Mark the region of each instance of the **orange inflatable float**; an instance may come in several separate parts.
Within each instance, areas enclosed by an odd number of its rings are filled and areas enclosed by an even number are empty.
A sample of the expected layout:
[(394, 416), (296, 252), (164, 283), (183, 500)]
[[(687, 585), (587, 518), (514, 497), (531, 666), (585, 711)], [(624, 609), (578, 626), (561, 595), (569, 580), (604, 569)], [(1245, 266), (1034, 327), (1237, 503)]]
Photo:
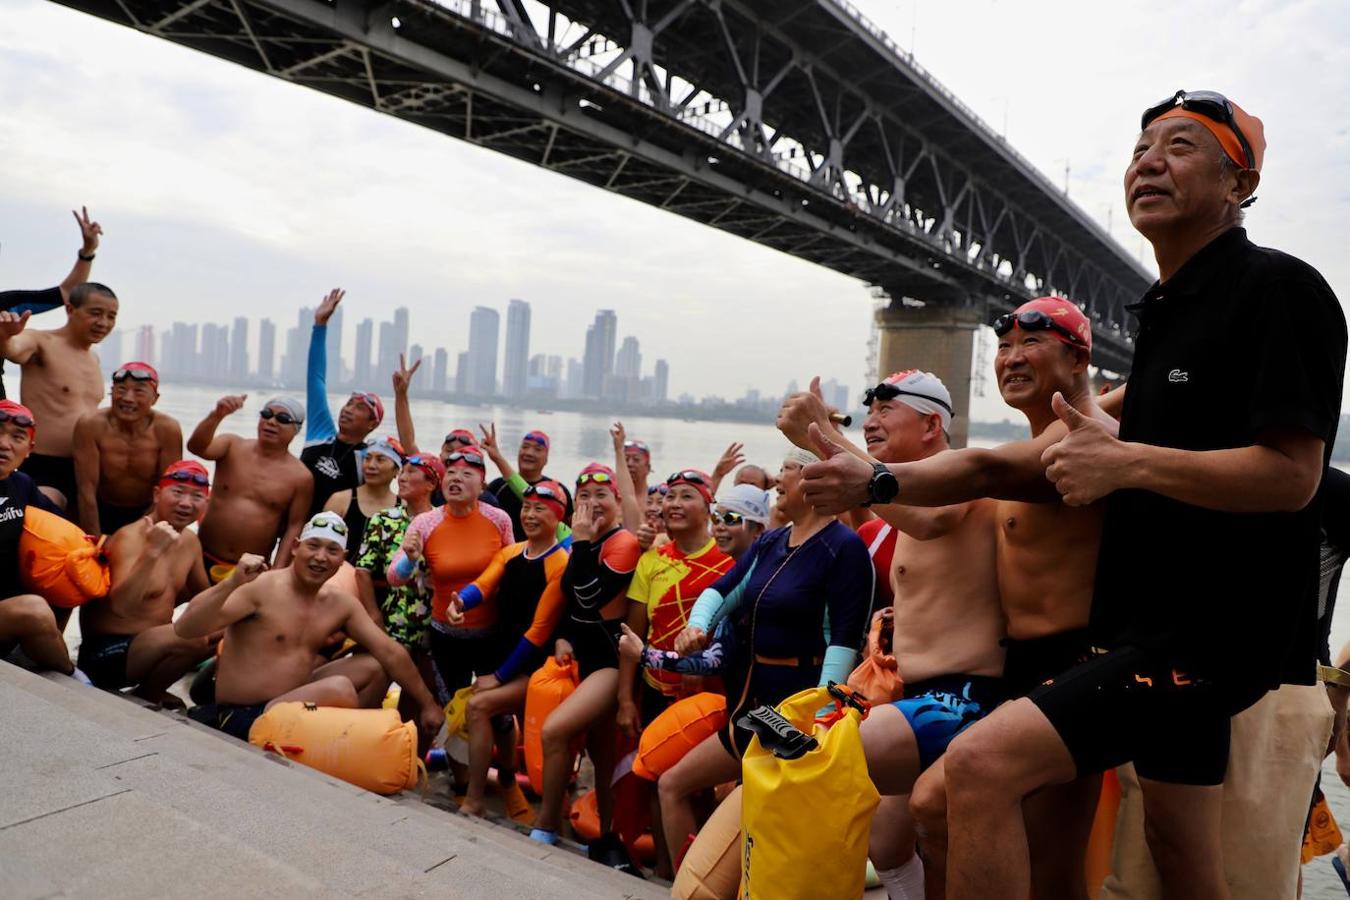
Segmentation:
[[(595, 791), (591, 790), (580, 796), (572, 805), (568, 815), (573, 832), (580, 841), (588, 843), (600, 837), (600, 828), (597, 797)], [(655, 859), (654, 837), (649, 831), (636, 838), (630, 849), (641, 861), (649, 863)]]
[(287, 702), (274, 705), (255, 721), (250, 730), (249, 743), (378, 794), (391, 794), (417, 786), (420, 771), (417, 753), (418, 736), (415, 723), (401, 721), (397, 710), (319, 707), (309, 703)]
[(723, 801), (696, 836), (680, 863), (670, 895), (677, 900), (735, 900), (741, 879), (740, 843), (741, 787), (737, 786)]
[(633, 773), (652, 782), (676, 764), (694, 747), (710, 736), (717, 733), (727, 722), (726, 697), (706, 692), (690, 696), (673, 704), (653, 720), (642, 732), (633, 766)]
[(573, 659), (565, 666), (559, 665), (555, 657), (550, 655), (542, 666), (530, 677), (527, 688), (524, 723), (524, 748), (526, 767), (533, 790), (539, 794), (543, 788), (543, 762), (542, 731), (547, 718), (576, 688), (579, 682), (577, 662)]
[(23, 529), (19, 544), (19, 571), (21, 583), (26, 590), (40, 595), (55, 607), (76, 608), (92, 599), (106, 596), (110, 589), (110, 575), (106, 562), (101, 559), (103, 539), (87, 536), (79, 527), (57, 515), (29, 505), (25, 510)]

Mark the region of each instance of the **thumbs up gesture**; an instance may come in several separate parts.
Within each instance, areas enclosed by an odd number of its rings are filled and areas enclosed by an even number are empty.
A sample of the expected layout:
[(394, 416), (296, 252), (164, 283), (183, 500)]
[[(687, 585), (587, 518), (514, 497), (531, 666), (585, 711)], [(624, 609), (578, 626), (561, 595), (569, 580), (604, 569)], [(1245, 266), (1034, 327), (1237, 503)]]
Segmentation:
[(854, 454), (831, 434), (824, 431), (813, 421), (807, 428), (807, 436), (810, 447), (822, 461), (804, 466), (801, 473), (804, 499), (821, 514), (834, 515), (854, 509), (869, 501), (869, 485), (873, 475), (873, 465)]
[(1069, 403), (1060, 392), (1056, 392), (1052, 399), (1052, 409), (1060, 422), (1051, 428), (1063, 427), (1064, 437), (1044, 451), (1041, 458), (1047, 477), (1055, 486), (1066, 505), (1076, 506), (1088, 505), (1128, 484), (1127, 478), (1132, 462), (1131, 445), (1117, 439), (1114, 429), (1105, 422), (1082, 412)]

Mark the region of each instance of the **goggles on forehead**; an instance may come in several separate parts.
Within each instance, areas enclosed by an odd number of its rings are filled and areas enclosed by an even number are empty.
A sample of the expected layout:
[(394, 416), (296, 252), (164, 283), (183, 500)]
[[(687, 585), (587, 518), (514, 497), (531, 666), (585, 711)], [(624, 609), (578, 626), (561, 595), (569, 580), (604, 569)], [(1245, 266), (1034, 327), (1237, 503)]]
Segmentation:
[(900, 396), (910, 396), (923, 399), (933, 403), (952, 414), (951, 406), (946, 402), (938, 398), (917, 392), (907, 391), (887, 382), (883, 382), (866, 391), (863, 398), (863, 407), (870, 407), (873, 402), (877, 400), (885, 401), (894, 399)]
[(308, 522), (308, 527), (319, 528), (331, 531), (341, 536), (346, 537), (349, 533), (348, 527), (345, 521), (339, 520), (334, 520), (324, 517), (323, 514), (318, 514)]
[(522, 443), (530, 443), (544, 449), (548, 449), (548, 442), (543, 436), (533, 432), (525, 434), (522, 438)]
[(1228, 127), (1237, 138), (1249, 169), (1255, 169), (1255, 157), (1249, 142), (1237, 122), (1232, 104), (1224, 95), (1210, 91), (1191, 91), (1179, 90), (1171, 97), (1163, 100), (1146, 110), (1141, 117), (1141, 130), (1147, 128), (1149, 124), (1174, 107), (1179, 106), (1187, 111), (1198, 114)]
[(472, 436), (461, 432), (451, 432), (445, 436), (443, 443), (452, 444), (460, 444), (466, 446), (471, 445), (474, 443)]
[(139, 382), (155, 382), (157, 378), (150, 372), (141, 368), (135, 368), (121, 367), (114, 371), (111, 377), (112, 383), (119, 383), (128, 379)]
[(624, 450), (635, 450), (650, 456), (650, 450), (647, 443), (639, 440), (626, 440), (624, 443)]
[(649, 497), (655, 494), (666, 495), (669, 491), (669, 486), (665, 483), (659, 483), (648, 487), (647, 492)]
[(613, 476), (606, 472), (584, 472), (578, 476), (576, 484), (580, 486), (590, 483), (601, 484), (611, 484), (614, 480)]
[(18, 413), (13, 413), (6, 411), (0, 411), (0, 424), (6, 424), (11, 423), (21, 428), (27, 429), (31, 429), (35, 428), (35, 420), (30, 416)]
[(480, 468), (485, 468), (484, 460), (482, 456), (476, 453), (462, 451), (458, 451), (447, 455), (445, 462), (446, 468), (459, 462), (465, 462), (472, 466)]
[(160, 479), (161, 483), (166, 482), (190, 483), (197, 486), (204, 487), (210, 487), (210, 480), (208, 476), (201, 473), (183, 470), (165, 473)]
[(565, 498), (558, 492), (554, 491), (551, 487), (530, 485), (524, 490), (523, 498), (538, 497), (559, 502), (565, 502)]
[(706, 487), (708, 483), (707, 479), (700, 473), (694, 470), (685, 470), (675, 473), (669, 476), (666, 481), (667, 488), (672, 487), (679, 483), (684, 482)]
[(1015, 325), (1027, 332), (1050, 330), (1062, 336), (1076, 346), (1086, 347), (1082, 338), (1054, 320), (1051, 316), (1040, 310), (1028, 310), (1018, 313), (1008, 313), (1000, 316), (993, 321), (992, 327), (998, 337), (1002, 337), (1009, 333)]

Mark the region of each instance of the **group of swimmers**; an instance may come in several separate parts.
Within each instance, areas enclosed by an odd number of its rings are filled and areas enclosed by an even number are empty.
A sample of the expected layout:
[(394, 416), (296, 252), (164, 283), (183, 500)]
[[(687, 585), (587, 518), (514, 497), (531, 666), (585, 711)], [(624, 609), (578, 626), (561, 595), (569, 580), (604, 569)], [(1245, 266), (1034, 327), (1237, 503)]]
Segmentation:
[[(1154, 247), (1161, 278), (1132, 309), (1140, 322), (1128, 387), (1093, 390), (1091, 320), (1066, 297), (1038, 297), (995, 319), (995, 374), (1003, 400), (1026, 417), (1032, 437), (991, 449), (950, 449), (953, 397), (935, 374), (905, 369), (867, 390), (861, 446), (843, 434), (817, 386), (785, 399), (777, 425), (793, 446), (774, 475), (729, 448), (710, 472), (691, 466), (654, 479), (650, 448), (613, 426), (613, 459), (587, 464), (569, 485), (548, 475), (549, 435), (531, 429), (508, 459), (492, 426), (448, 431), (437, 453), (419, 449), (407, 395), (417, 364), (393, 374), (395, 437), (372, 440), (386, 413), (377, 393), (353, 392), (334, 419), (326, 403), (326, 327), (344, 292), (331, 291), (317, 309), (309, 349), (307, 402), (277, 396), (259, 407), (256, 439), (216, 433), (248, 400), (228, 395), (190, 432), (185, 448), (215, 468), (184, 458), (180, 425), (155, 409), (159, 375), (144, 361), (116, 368), (108, 406), (93, 346), (113, 328), (119, 301), (108, 287), (87, 281), (102, 229), (77, 213), (83, 244), (71, 276), (51, 291), (0, 293), (0, 355), (22, 367), (23, 405), (0, 399), (0, 590), (0, 654), (21, 646), (32, 662), (161, 703), (177, 702), (169, 688), (194, 672), (192, 717), (241, 738), (269, 705), (291, 699), (342, 707), (378, 707), (392, 682), (425, 745), (441, 730), (445, 700), (467, 687), (468, 764), (451, 766), (462, 812), (483, 816), (492, 767), (507, 813), (542, 843), (558, 842), (577, 751), (583, 745), (594, 767), (601, 836), (590, 843), (591, 858), (637, 873), (615, 830), (614, 768), (623, 748), (676, 700), (707, 690), (726, 694), (728, 723), (658, 777), (653, 805), (659, 875), (670, 876), (701, 820), (708, 790), (738, 779), (749, 739), (741, 714), (851, 674), (874, 616), (889, 622), (904, 695), (873, 705), (861, 728), (868, 773), (881, 795), (868, 852), (891, 898), (1086, 898), (1085, 856), (1104, 770), (1128, 764), (1140, 839), (1117, 833), (1115, 897), (1285, 897), (1297, 890), (1300, 839), (1321, 758), (1343, 738), (1350, 674), (1332, 665), (1327, 638), (1339, 574), (1350, 549), (1335, 521), (1350, 507), (1349, 479), (1330, 467), (1347, 349), (1344, 316), (1328, 285), (1308, 264), (1250, 243), (1240, 224), (1257, 186), (1265, 148), (1262, 122), (1217, 93), (1183, 91), (1145, 111), (1124, 184), (1130, 221)], [(106, 541), (112, 590), (82, 608), (78, 671), (65, 650), (63, 616), (18, 586), (16, 548), (25, 506), (59, 512)], [(576, 667), (579, 685), (543, 724), (544, 779), (537, 813), (516, 783), (517, 732), (529, 677), (549, 656)], [(1293, 760), (1242, 734), (1262, 716), (1297, 725), (1315, 751)], [(68, 322), (52, 332), (26, 328), (31, 314), (64, 305)]]

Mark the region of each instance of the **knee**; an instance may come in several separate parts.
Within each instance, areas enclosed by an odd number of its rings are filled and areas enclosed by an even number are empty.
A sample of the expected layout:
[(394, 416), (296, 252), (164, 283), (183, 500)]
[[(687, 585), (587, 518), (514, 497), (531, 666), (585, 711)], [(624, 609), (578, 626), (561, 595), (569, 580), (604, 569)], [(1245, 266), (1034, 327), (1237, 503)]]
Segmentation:
[(470, 697), (465, 709), (466, 721), (472, 726), (480, 726), (486, 723), (489, 713), (488, 705), (482, 695), (475, 694)]
[(922, 835), (946, 833), (947, 799), (945, 777), (936, 778), (921, 778), (916, 784), (910, 796), (909, 805), (910, 813)]
[(545, 723), (541, 733), (541, 744), (546, 755), (563, 754), (567, 752), (572, 735), (570, 730), (563, 724), (556, 721), (554, 717), (550, 717)]
[(971, 731), (958, 736), (950, 745), (944, 755), (945, 777), (942, 784), (942, 802), (944, 810), (949, 795), (961, 793), (983, 793), (1010, 785), (1010, 771), (1001, 748), (983, 739), (978, 733)]
[(345, 675), (333, 676), (331, 687), (336, 700), (342, 704), (353, 708), (359, 706), (359, 698), (357, 689), (353, 681)]
[(0, 606), (3, 616), (3, 621), (16, 636), (30, 636), (46, 632), (57, 632), (55, 616), (51, 608), (42, 597), (34, 594), (25, 594), (6, 599)]

